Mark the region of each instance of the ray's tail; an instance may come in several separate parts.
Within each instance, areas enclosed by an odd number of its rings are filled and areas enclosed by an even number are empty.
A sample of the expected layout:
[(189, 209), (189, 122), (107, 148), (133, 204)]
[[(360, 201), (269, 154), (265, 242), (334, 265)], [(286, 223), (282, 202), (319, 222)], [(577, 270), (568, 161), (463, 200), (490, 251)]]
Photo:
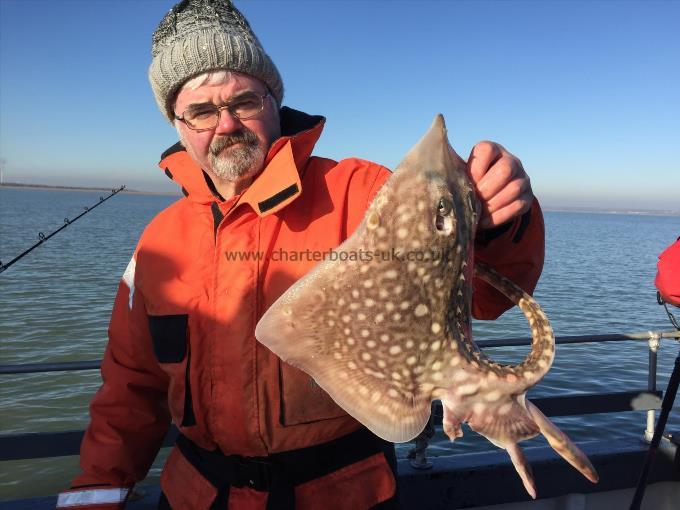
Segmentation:
[(511, 373), (516, 376), (519, 383), (525, 390), (539, 382), (549, 370), (553, 362), (555, 351), (555, 343), (553, 330), (547, 317), (537, 302), (514, 283), (482, 263), (475, 263), (475, 275), (485, 281), (498, 290), (519, 307), (529, 322), (532, 333), (531, 350), (527, 356), (520, 364), (503, 366), (500, 370), (506, 376)]
[(475, 274), (501, 292), (519, 306), (531, 325), (532, 333), (531, 351), (521, 364), (500, 366), (490, 361), (483, 374), (470, 388), (454, 385), (441, 400), (444, 408), (443, 424), (445, 433), (453, 440), (462, 435), (461, 423), (466, 422), (474, 430), (483, 435), (497, 446), (506, 449), (528, 493), (535, 499), (536, 489), (530, 466), (517, 443), (541, 433), (556, 452), (592, 482), (597, 482), (599, 476), (583, 452), (554, 424), (535, 406), (526, 397), (526, 391), (542, 379), (549, 369), (554, 358), (554, 335), (548, 319), (534, 299), (509, 280), (483, 264), (475, 264)]

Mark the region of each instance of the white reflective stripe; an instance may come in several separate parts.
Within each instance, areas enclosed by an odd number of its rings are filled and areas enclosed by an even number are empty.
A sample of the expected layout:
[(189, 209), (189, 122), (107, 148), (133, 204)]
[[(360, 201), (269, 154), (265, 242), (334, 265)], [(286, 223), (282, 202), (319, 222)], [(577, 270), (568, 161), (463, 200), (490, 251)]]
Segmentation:
[(109, 489), (97, 489), (74, 492), (67, 492), (59, 494), (57, 504), (57, 508), (65, 508), (78, 506), (102, 504), (119, 504), (124, 502), (129, 492), (129, 488), (113, 488)]
[(134, 292), (134, 281), (136, 265), (136, 260), (133, 255), (124, 273), (122, 278), (123, 280), (129, 288), (129, 309), (132, 309)]

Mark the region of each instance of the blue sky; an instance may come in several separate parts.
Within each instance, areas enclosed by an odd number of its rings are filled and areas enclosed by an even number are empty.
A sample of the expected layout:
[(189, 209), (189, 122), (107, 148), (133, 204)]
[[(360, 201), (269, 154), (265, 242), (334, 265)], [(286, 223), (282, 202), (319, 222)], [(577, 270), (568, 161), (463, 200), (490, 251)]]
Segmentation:
[[(446, 118), (452, 145), (465, 158), (476, 141), (490, 139), (501, 143), (521, 158), (537, 195), (549, 207), (569, 206), (680, 209), (680, 37), (680, 2), (618, 2), (458, 1), (236, 0), (236, 5), (242, 10), (282, 74), (286, 91), (283, 104), (327, 117), (326, 129), (315, 153), (336, 159), (353, 156), (370, 159), (394, 168), (440, 111)], [(160, 153), (176, 141), (175, 133), (156, 108), (147, 80), (151, 34), (173, 2), (162, 0), (0, 0), (0, 158), (4, 159), (5, 180), (71, 185), (119, 185), (148, 190), (171, 190), (175, 187), (156, 166)]]

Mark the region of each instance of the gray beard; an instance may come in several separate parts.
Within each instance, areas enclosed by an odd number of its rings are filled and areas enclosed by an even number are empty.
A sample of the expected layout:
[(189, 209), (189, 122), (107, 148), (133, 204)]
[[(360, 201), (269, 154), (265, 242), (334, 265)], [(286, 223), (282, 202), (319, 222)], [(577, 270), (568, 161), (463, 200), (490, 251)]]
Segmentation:
[[(208, 158), (213, 172), (217, 178), (231, 182), (235, 182), (258, 173), (262, 168), (266, 155), (265, 151), (257, 137), (250, 130), (243, 130), (240, 132), (213, 140), (210, 146)], [(242, 143), (237, 147), (230, 147), (236, 143)]]

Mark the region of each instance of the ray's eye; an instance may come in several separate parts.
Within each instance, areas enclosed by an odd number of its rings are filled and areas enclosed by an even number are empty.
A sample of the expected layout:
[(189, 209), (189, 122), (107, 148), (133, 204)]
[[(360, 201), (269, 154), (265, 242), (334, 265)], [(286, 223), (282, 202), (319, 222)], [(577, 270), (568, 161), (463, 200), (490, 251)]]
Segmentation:
[(452, 208), (451, 202), (442, 197), (439, 201), (437, 209), (437, 214), (441, 216), (445, 216), (449, 214), (451, 212)]
[(453, 205), (451, 201), (445, 197), (441, 197), (438, 202), (435, 220), (435, 228), (441, 233), (450, 233), (453, 222), (453, 219), (451, 214), (453, 209)]

